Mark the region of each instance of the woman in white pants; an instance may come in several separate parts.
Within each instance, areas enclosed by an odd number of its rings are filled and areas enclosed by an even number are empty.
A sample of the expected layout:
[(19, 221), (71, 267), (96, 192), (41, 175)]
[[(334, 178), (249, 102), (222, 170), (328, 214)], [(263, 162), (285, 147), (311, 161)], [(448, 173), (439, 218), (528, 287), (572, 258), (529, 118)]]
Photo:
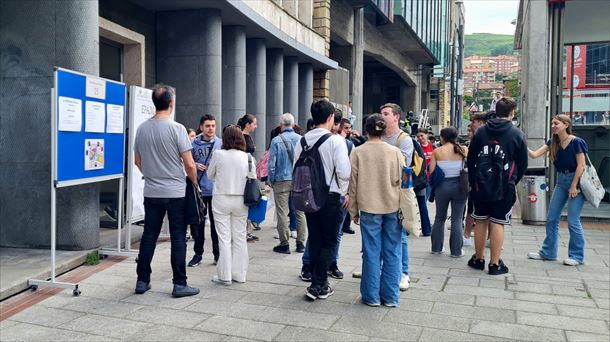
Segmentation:
[(214, 186), (212, 204), (219, 241), (219, 259), (217, 263), (217, 274), (211, 281), (225, 285), (229, 285), (234, 281), (240, 283), (245, 282), (248, 265), (248, 255), (246, 237), (246, 225), (248, 209), (244, 204), (244, 190), (247, 178), (256, 178), (255, 161), (252, 157), (252, 169), (249, 173), (249, 156), (245, 152), (246, 144), (241, 130), (238, 126), (230, 125), (223, 130), (221, 149), (214, 151), (213, 157), (208, 169), (208, 177), (215, 181)]

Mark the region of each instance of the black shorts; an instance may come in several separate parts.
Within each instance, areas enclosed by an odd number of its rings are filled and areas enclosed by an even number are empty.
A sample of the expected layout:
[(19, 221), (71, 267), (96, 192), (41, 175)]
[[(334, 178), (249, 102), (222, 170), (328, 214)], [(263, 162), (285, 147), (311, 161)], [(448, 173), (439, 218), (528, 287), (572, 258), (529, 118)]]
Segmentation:
[(488, 220), (494, 223), (504, 225), (510, 224), (513, 206), (516, 200), (516, 191), (514, 185), (509, 185), (506, 189), (504, 199), (500, 201), (486, 201), (482, 199), (473, 198), (473, 204), (474, 210), (471, 216), (476, 220)]
[(467, 214), (472, 214), (474, 210), (473, 201), (472, 195), (469, 194), (467, 202)]

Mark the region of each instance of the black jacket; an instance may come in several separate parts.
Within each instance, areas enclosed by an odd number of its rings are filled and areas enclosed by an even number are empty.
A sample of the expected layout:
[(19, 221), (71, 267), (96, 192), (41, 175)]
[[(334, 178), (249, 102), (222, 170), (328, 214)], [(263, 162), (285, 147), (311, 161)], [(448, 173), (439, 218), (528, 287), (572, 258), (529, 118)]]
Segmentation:
[(185, 206), (185, 223), (188, 225), (197, 225), (205, 223), (206, 207), (203, 201), (201, 193), (193, 184), (187, 176), (186, 181)]
[(522, 131), (513, 126), (511, 121), (503, 119), (491, 119), (487, 121), (486, 125), (478, 129), (475, 133), (470, 143), (467, 159), (467, 163), (471, 187), (475, 184), (475, 167), (479, 153), (487, 144), (489, 140), (496, 140), (501, 146), (503, 151), (507, 154), (507, 158), (515, 163), (515, 171), (508, 183), (517, 184), (523, 176), (528, 166), (528, 155), (526, 142)]

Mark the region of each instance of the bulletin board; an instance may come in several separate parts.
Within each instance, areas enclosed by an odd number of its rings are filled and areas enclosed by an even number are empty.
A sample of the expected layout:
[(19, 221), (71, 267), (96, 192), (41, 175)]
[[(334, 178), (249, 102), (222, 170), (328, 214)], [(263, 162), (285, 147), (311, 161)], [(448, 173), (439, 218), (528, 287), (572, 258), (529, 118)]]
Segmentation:
[(125, 164), (126, 85), (122, 83), (76, 72), (56, 67), (54, 74), (52, 136), (53, 170), (53, 179), (57, 187), (61, 187), (96, 182), (123, 177)]

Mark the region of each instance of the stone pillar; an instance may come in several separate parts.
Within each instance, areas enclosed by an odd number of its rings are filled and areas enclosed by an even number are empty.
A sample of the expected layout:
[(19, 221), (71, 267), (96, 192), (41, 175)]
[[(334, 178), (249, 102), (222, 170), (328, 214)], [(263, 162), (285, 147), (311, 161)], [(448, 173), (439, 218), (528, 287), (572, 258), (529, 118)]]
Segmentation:
[(222, 103), (222, 81), (221, 77), (222, 67), (222, 26), (220, 9), (199, 9), (193, 10), (157, 13), (157, 45), (156, 49), (157, 59), (157, 81), (171, 85), (176, 88), (176, 120), (188, 127), (196, 127), (202, 114), (212, 114), (216, 116), (218, 129), (222, 127), (221, 107)]
[(298, 122), (299, 108), (298, 104), (299, 98), (299, 82), (298, 78), (299, 74), (298, 61), (298, 57), (284, 57), (284, 83), (283, 90), (284, 94), (283, 99), (283, 111), (288, 112), (294, 115), (296, 124)]
[[(313, 15), (313, 29), (325, 38), (325, 55), (329, 57), (331, 34), (330, 26), (331, 22), (330, 13), (330, 7), (331, 3), (330, 0), (315, 0), (313, 6), (314, 6)], [(322, 98), (328, 99), (330, 95), (329, 89), (330, 77), (328, 71), (322, 70), (314, 73), (313, 95), (315, 100), (324, 99)]]
[(246, 43), (246, 92), (247, 96), (246, 103), (246, 112), (256, 116), (258, 128), (253, 135), (256, 147), (255, 157), (258, 161), (262, 156), (267, 146), (266, 141), (268, 136), (266, 126), (266, 119), (265, 115), (266, 111), (266, 45), (264, 39), (248, 39)]
[(308, 63), (300, 63), (299, 66), (299, 104), (298, 123), (300, 127), (304, 130), (306, 129), (307, 120), (311, 117), (310, 109), (313, 101), (313, 65)]
[(223, 63), (222, 78), (222, 121), (223, 125), (236, 124), (239, 118), (246, 113), (246, 43), (245, 28), (242, 26), (224, 26), (222, 34), (222, 59)]
[(352, 64), (350, 76), (351, 76), (351, 89), (352, 113), (357, 117), (354, 121), (354, 128), (362, 132), (363, 104), (363, 51), (364, 45), (363, 38), (364, 34), (363, 30), (364, 16), (364, 8), (359, 8), (354, 10), (353, 44), (352, 49)]
[[(98, 1), (75, 1), (0, 1), (0, 51), (2, 56), (0, 70), (0, 116), (2, 120), (0, 129), (0, 247), (48, 248), (50, 244), (51, 138), (51, 89), (53, 85), (53, 67), (58, 66), (92, 75), (99, 75), (99, 52)], [(81, 250), (99, 247), (99, 183), (57, 189), (57, 245), (59, 249)]]
[(266, 91), (267, 95), (266, 104), (266, 143), (268, 143), (271, 130), (272, 130), (279, 125), (279, 119), (283, 112), (283, 85), (284, 81), (283, 76), (284, 69), (283, 65), (284, 57), (282, 49), (267, 49), (266, 73), (267, 87)]

